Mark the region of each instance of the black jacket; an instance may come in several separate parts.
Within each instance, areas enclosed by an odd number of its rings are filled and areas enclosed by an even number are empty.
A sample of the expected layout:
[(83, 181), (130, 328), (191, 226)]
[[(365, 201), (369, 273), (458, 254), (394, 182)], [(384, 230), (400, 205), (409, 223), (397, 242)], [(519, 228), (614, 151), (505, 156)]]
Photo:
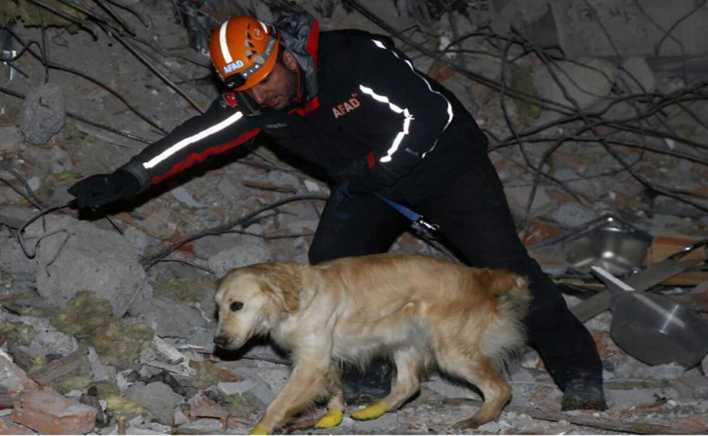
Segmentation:
[(395, 184), (396, 198), (411, 201), (423, 191), (434, 189), (443, 180), (464, 170), (473, 157), (486, 152), (486, 139), (470, 115), (450, 92), (415, 69), (410, 61), (384, 37), (356, 30), (318, 32), (316, 20), (306, 42), (306, 48), (316, 67), (316, 94), (309, 96), (304, 104), (284, 110), (250, 114), (238, 104), (237, 96), (228, 92), (216, 100), (205, 114), (190, 119), (131, 159), (123, 168), (139, 178), (144, 187), (155, 184), (200, 162), (234, 148), (262, 132), (290, 153), (322, 169), (335, 180), (355, 160), (367, 159), (372, 171), (383, 171)]

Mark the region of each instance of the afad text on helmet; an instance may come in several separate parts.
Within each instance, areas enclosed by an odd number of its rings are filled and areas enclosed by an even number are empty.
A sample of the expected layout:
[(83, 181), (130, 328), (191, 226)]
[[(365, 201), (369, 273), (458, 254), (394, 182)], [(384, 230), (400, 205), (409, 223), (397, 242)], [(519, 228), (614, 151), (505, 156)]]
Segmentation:
[(245, 64), (242, 60), (239, 59), (234, 62), (228, 64), (223, 68), (225, 73), (227, 74), (232, 72), (238, 69), (243, 68)]

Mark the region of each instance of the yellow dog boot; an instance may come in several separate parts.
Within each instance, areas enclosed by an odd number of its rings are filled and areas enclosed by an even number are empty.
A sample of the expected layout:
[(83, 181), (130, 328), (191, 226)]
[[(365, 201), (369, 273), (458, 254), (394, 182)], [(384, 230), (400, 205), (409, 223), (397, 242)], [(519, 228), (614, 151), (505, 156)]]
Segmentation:
[(369, 420), (377, 418), (389, 411), (389, 407), (387, 403), (383, 400), (379, 400), (369, 405), (362, 409), (356, 411), (351, 414), (351, 418), (358, 420)]
[(262, 424), (258, 423), (257, 425), (250, 430), (249, 435), (268, 435), (268, 431)]
[(314, 428), (323, 429), (330, 428), (338, 426), (342, 422), (343, 418), (343, 411), (341, 410), (334, 409), (328, 411), (317, 423)]

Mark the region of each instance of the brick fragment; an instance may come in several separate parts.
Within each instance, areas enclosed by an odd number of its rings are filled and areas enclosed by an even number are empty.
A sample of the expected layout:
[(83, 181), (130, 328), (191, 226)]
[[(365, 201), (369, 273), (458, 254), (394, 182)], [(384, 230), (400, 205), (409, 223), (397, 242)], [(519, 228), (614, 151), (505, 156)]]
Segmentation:
[(23, 425), (43, 434), (84, 434), (94, 429), (97, 411), (91, 407), (74, 400), (66, 398), (49, 388), (23, 393), (16, 402), (11, 418), (15, 422)]

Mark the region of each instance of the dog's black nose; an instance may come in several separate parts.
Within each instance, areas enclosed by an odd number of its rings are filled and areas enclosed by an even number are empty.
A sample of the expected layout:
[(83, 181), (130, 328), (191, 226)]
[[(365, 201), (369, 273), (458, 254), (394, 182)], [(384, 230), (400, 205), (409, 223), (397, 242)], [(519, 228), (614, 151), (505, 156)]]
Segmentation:
[(215, 337), (213, 341), (215, 345), (222, 348), (227, 346), (229, 341), (227, 337), (223, 335), (220, 335)]

